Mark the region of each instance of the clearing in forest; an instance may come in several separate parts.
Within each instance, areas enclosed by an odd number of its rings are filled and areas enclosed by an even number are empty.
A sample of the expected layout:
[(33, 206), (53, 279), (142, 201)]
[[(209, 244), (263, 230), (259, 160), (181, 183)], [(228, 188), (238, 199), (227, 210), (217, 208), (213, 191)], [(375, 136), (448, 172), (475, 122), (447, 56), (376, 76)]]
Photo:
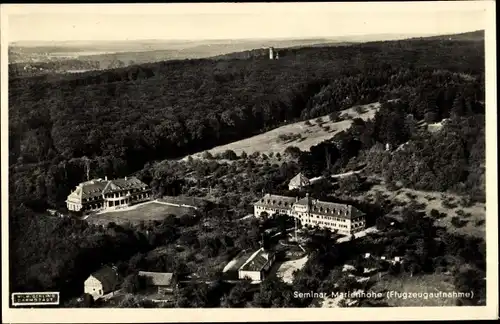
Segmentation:
[[(297, 147), (303, 151), (308, 151), (311, 147), (331, 138), (336, 134), (349, 128), (352, 123), (352, 119), (359, 118), (365, 120), (373, 118), (380, 106), (379, 102), (369, 104), (360, 106), (355, 106), (345, 110), (339, 111), (339, 116), (344, 117), (344, 120), (335, 122), (327, 115), (305, 121), (298, 122), (282, 126), (258, 135), (238, 141), (216, 147), (208, 150), (212, 155), (225, 152), (227, 150), (233, 150), (238, 156), (244, 151), (249, 155), (255, 152), (267, 154), (272, 153), (278, 153), (282, 154), (288, 146), (293, 146)], [(201, 158), (204, 151), (191, 155), (194, 158)]]

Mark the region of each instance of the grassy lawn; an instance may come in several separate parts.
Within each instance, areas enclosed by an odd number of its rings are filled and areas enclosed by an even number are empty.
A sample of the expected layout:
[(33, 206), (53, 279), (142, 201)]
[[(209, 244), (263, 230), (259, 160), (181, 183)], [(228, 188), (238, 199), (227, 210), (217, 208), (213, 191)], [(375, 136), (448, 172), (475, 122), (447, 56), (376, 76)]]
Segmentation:
[[(358, 117), (365, 120), (373, 118), (380, 105), (379, 102), (360, 106), (365, 111), (360, 113), (355, 110), (357, 106), (339, 112), (339, 114), (345, 116), (347, 119), (337, 122), (331, 121), (328, 115), (320, 117), (323, 121), (320, 126), (315, 118), (309, 120), (310, 125), (306, 125), (304, 121), (286, 125), (258, 135), (242, 140), (213, 148), (209, 152), (214, 155), (228, 150), (232, 150), (239, 156), (243, 151), (249, 154), (256, 152), (267, 154), (272, 153), (283, 153), (288, 146), (295, 146), (304, 151), (308, 151), (311, 147), (333, 137), (335, 134), (347, 129), (351, 126), (352, 119)], [(279, 135), (295, 135), (300, 134), (301, 138), (285, 142), (278, 139)], [(193, 158), (200, 158), (203, 152), (192, 155)]]
[[(423, 292), (430, 293), (437, 293), (438, 291), (447, 292), (454, 292), (454, 286), (451, 282), (453, 277), (442, 274), (430, 274), (428, 275), (418, 275), (411, 277), (408, 275), (402, 275), (397, 277), (385, 276), (370, 289), (372, 291), (394, 291), (400, 293), (419, 293)], [(443, 297), (437, 298), (407, 298), (407, 299), (395, 297), (391, 298), (384, 297), (384, 301), (388, 303), (390, 306), (397, 307), (435, 306), (455, 306), (455, 298), (447, 298)]]
[(192, 213), (192, 209), (190, 208), (170, 206), (168, 205), (155, 202), (146, 203), (131, 207), (131, 209), (122, 210), (106, 212), (89, 216), (86, 220), (92, 223), (105, 225), (111, 222), (115, 222), (117, 224), (123, 224), (129, 222), (133, 224), (137, 224), (141, 221), (162, 220), (171, 213), (177, 216), (182, 216), (183, 214)]

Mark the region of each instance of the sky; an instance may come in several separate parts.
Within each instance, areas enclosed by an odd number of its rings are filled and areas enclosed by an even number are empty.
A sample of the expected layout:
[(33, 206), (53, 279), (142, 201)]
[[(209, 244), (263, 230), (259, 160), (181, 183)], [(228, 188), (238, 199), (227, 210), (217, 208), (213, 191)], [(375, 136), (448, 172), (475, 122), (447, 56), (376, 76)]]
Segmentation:
[(337, 3), (272, 3), (166, 4), (64, 5), (3, 5), (2, 9), (7, 15), (7, 35), (9, 42), (22, 41), (116, 40), (138, 40), (145, 39), (178, 40), (271, 38), (310, 38), (378, 34), (409, 34), (413, 35), (448, 34), (486, 29), (482, 1), (445, 2)]

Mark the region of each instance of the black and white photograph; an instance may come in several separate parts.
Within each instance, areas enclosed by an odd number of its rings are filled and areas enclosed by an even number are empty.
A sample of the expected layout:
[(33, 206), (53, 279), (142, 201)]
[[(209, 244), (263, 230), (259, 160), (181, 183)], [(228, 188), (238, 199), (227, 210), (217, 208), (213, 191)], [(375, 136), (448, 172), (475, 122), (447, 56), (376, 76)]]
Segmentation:
[(364, 319), (433, 319), (498, 318), (498, 245), (495, 15), (494, 1), (448, 1), (440, 2), (84, 4), (2, 4), (2, 306), (6, 322), (126, 322), (145, 320), (129, 309), (148, 309), (146, 315), (161, 320), (214, 321), (352, 319), (365, 315)]

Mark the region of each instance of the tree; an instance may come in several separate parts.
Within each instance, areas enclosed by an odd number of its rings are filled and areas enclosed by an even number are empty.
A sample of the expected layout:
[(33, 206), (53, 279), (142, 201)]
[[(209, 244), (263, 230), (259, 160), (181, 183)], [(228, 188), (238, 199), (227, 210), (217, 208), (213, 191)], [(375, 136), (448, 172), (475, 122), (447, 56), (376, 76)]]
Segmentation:
[(252, 296), (251, 290), (252, 286), (250, 280), (241, 280), (232, 288), (229, 294), (226, 298), (225, 302), (225, 306), (233, 308), (245, 307), (246, 303), (250, 301), (250, 297)]
[(302, 152), (301, 151), (298, 147), (293, 146), (289, 146), (285, 149), (284, 154), (289, 156), (292, 158), (298, 158), (300, 157)]
[(213, 159), (213, 155), (208, 151), (204, 151), (202, 156), (204, 159), (208, 159), (209, 160)]
[(93, 296), (87, 293), (86, 292), (83, 296), (83, 307), (91, 307), (93, 306), (95, 302)]
[(125, 278), (122, 284), (121, 288), (126, 292), (135, 294), (144, 289), (145, 285), (144, 278), (139, 276), (137, 273), (133, 273)]
[(234, 151), (231, 150), (227, 150), (223, 152), (222, 157), (222, 158), (230, 160), (237, 160), (238, 158), (238, 157)]
[(353, 174), (345, 177), (340, 178), (338, 182), (339, 186), (339, 189), (345, 192), (350, 193), (355, 193), (360, 191), (362, 187), (361, 179), (360, 178), (357, 174)]

